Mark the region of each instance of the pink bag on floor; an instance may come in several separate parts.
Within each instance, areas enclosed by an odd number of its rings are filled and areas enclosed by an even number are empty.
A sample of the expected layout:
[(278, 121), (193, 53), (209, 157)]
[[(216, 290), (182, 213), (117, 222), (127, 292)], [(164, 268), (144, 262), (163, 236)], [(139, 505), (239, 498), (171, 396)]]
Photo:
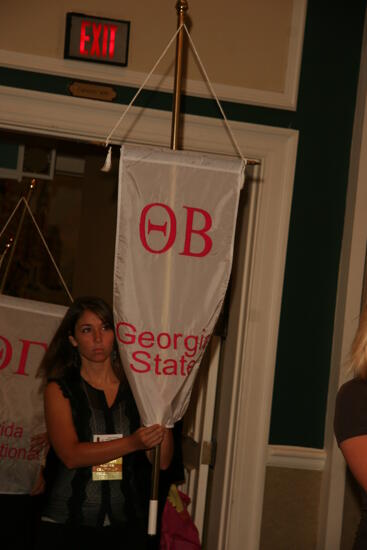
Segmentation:
[(162, 517), (161, 529), (160, 550), (201, 550), (200, 540), (198, 531), (192, 519), (187, 510), (190, 500), (188, 496), (177, 489), (176, 485), (171, 485), (169, 493), (164, 509)]

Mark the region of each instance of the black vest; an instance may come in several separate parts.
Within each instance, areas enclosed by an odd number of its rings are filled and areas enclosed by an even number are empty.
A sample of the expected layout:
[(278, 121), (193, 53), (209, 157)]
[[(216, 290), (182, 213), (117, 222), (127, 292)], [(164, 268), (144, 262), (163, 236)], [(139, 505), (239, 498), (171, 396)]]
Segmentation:
[[(123, 479), (111, 481), (92, 481), (92, 467), (69, 469), (51, 452), (48, 460), (47, 469), (51, 474), (43, 516), (47, 517), (59, 523), (70, 523), (76, 525), (103, 526), (107, 516), (110, 523), (114, 525), (136, 520), (146, 521), (149, 503), (151, 467), (143, 450), (123, 456)], [(65, 376), (54, 381), (58, 383), (64, 395), (70, 402), (74, 425), (80, 442), (92, 442), (94, 434), (122, 433), (124, 437), (134, 432), (140, 426), (139, 415), (131, 391), (127, 383), (121, 383), (114, 403), (109, 409), (103, 391), (95, 389), (83, 380), (78, 369), (72, 368)]]

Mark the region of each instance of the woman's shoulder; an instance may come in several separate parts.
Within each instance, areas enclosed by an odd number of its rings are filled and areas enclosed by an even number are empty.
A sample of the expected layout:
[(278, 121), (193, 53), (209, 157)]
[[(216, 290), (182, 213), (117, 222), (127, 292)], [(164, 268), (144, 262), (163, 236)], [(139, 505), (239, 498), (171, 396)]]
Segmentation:
[(355, 378), (343, 384), (340, 388), (337, 395), (335, 407), (334, 425), (334, 429), (337, 440), (340, 442), (350, 437), (367, 434), (367, 381), (360, 378)]
[(343, 400), (349, 400), (349, 399), (353, 400), (359, 397), (367, 397), (367, 381), (361, 378), (354, 378), (342, 384), (342, 385), (339, 389), (337, 395), (337, 401)]
[(70, 399), (75, 391), (75, 389), (79, 387), (81, 379), (79, 369), (69, 368), (63, 375), (59, 377), (53, 377), (48, 379), (47, 384), (56, 384), (60, 389), (65, 397)]

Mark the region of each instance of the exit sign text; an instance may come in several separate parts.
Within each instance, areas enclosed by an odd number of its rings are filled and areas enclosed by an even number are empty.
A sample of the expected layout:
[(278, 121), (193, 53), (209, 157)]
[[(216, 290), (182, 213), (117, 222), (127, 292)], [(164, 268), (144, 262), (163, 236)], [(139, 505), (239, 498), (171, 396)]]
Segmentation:
[(72, 13), (68, 13), (67, 17), (65, 41), (65, 50), (64, 57), (67, 58), (125, 66), (127, 65), (130, 22), (125, 21), (94, 17), (81, 14)]

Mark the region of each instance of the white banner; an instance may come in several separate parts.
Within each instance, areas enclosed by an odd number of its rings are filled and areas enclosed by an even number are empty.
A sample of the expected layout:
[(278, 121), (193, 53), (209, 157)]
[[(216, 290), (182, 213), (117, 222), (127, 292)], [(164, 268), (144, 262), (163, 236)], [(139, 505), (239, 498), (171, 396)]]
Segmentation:
[(244, 179), (244, 165), (242, 161), (210, 155), (135, 146), (123, 146), (121, 151), (114, 282), (114, 313), (121, 357), (144, 425), (160, 423), (170, 427), (183, 416), (188, 405), (194, 380), (203, 354), (220, 312), (230, 275), (239, 195)]
[(43, 395), (40, 391), (40, 380), (35, 377), (48, 343), (54, 334), (66, 310), (65, 307), (1, 295), (0, 300), (0, 493), (29, 493), (37, 477), (42, 457), (30, 451), (30, 441), (32, 436), (46, 431), (43, 409)]

